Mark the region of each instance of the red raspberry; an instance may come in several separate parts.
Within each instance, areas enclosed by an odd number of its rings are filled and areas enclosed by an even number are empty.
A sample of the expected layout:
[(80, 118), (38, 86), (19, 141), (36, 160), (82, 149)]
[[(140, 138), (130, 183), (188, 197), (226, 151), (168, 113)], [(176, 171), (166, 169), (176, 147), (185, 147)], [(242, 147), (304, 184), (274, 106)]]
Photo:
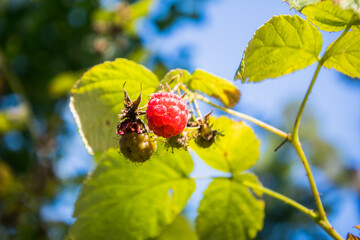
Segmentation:
[(186, 103), (184, 99), (177, 95), (172, 93), (166, 92), (167, 93), (162, 92), (153, 94), (149, 102), (148, 103), (148, 107), (146, 113), (147, 114), (148, 126), (156, 135), (168, 138), (176, 135), (183, 131), (187, 123), (188, 115), (188, 111)]

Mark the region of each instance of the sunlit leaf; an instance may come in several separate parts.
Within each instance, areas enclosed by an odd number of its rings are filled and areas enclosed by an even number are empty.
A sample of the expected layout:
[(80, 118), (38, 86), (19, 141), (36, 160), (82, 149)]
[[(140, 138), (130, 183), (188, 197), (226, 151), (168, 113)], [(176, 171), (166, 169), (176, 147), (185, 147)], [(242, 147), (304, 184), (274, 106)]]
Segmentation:
[(166, 226), (164, 230), (160, 233), (161, 234), (152, 240), (197, 240), (198, 238), (195, 232), (190, 226), (188, 220), (184, 217), (180, 215), (170, 224), (171, 225)]
[(324, 60), (324, 66), (330, 69), (333, 68), (338, 71), (342, 72), (342, 73), (354, 78), (360, 78), (360, 31), (351, 31), (346, 34), (342, 39), (335, 44), (331, 44), (329, 47), (329, 51), (327, 51), (326, 56)]
[[(145, 99), (153, 92), (158, 84), (158, 79), (152, 72), (141, 65), (125, 59), (118, 59), (112, 62), (106, 62), (92, 68), (82, 76), (82, 77), (75, 85), (71, 91), (70, 106), (72, 112), (78, 125), (80, 134), (89, 153), (93, 154), (96, 152), (106, 151), (107, 149), (116, 145), (116, 141), (114, 141), (116, 125), (119, 120), (118, 115), (123, 107), (123, 86), (126, 81), (126, 89), (132, 99), (137, 98), (140, 93), (140, 89), (142, 89), (142, 99)], [(144, 100), (141, 105), (147, 104)]]
[(204, 197), (201, 201), (198, 211), (199, 214), (196, 220), (196, 230), (199, 236), (200, 240), (218, 239), (235, 240), (244, 240), (254, 238), (259, 230), (261, 230), (263, 226), (264, 212), (264, 202), (258, 199), (252, 194), (248, 188), (242, 185), (242, 181), (250, 181), (260, 185), (253, 174), (243, 174), (235, 176), (233, 179), (225, 178), (215, 178), (204, 193)]
[(126, 160), (117, 150), (110, 149), (93, 173), (86, 181), (75, 205), (74, 217), (78, 218), (68, 233), (71, 239), (85, 239), (89, 240), (96, 239), (124, 239), (128, 240), (137, 239), (143, 239), (159, 235), (162, 230), (175, 219), (185, 206), (187, 201), (194, 190), (195, 186), (195, 181), (187, 176), (193, 170), (193, 163), (188, 152), (183, 151), (176, 154), (160, 149), (153, 155), (152, 159), (140, 166), (135, 165)]
[(166, 74), (160, 82), (159, 86), (158, 86), (157, 90), (161, 90), (162, 88), (166, 88), (166, 84), (167, 84), (172, 88), (178, 83), (184, 83), (184, 84), (188, 83), (188, 82), (191, 77), (190, 73), (186, 70), (182, 69), (173, 69)]
[(308, 5), (317, 3), (321, 1), (322, 0), (286, 0), (286, 2), (288, 2), (291, 8), (293, 8), (298, 11), (302, 10), (304, 7)]
[(281, 16), (275, 16), (262, 26), (257, 31), (245, 50), (240, 66), (236, 74), (235, 78), (240, 79), (244, 82), (257, 82), (269, 78), (275, 78), (304, 68), (317, 61), (322, 45), (322, 37), (319, 31), (309, 22), (297, 16), (291, 16), (283, 15)]
[(353, 227), (359, 230), (360, 230), (360, 225), (356, 225), (358, 226), (355, 226)]
[(216, 139), (214, 144), (208, 148), (202, 148), (198, 146), (193, 142), (189, 145), (202, 160), (212, 167), (219, 170), (227, 172), (238, 173), (248, 169), (254, 165), (258, 159), (260, 154), (259, 148), (260, 146), (260, 140), (258, 140), (252, 129), (243, 122), (236, 122), (226, 117), (219, 117), (218, 119), (210, 118), (210, 125), (213, 125), (212, 129), (219, 131), (224, 136), (220, 136)]
[(188, 83), (189, 88), (193, 90), (202, 92), (221, 101), (226, 107), (234, 107), (240, 98), (240, 91), (236, 88), (234, 84), (223, 78), (218, 77), (202, 70), (195, 70), (192, 74), (190, 81)]
[[(326, 1), (323, 1), (316, 4), (307, 6), (301, 11), (307, 18), (310, 21), (315, 25), (319, 27), (320, 30), (331, 31), (339, 31), (345, 28), (352, 20), (353, 13), (350, 9), (345, 11), (340, 7), (336, 5), (330, 0)], [(354, 22), (354, 24), (359, 24), (359, 22)]]
[(338, 4), (342, 9), (347, 10), (351, 10), (359, 16), (360, 16), (360, 1), (358, 0), (333, 0), (335, 4)]

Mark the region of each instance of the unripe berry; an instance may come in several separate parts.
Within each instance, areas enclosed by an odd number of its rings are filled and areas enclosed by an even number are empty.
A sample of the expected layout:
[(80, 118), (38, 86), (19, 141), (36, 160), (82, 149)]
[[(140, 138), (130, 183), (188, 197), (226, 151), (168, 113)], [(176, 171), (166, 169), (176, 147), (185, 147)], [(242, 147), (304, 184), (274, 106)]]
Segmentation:
[(188, 143), (187, 144), (188, 138), (186, 133), (185, 131), (178, 134), (179, 135), (173, 136), (171, 137), (166, 140), (166, 144), (165, 146), (169, 148), (175, 148), (179, 149), (182, 148), (187, 149)]
[(149, 159), (156, 150), (157, 146), (156, 142), (150, 138), (147, 134), (143, 133), (139, 134), (135, 132), (128, 132), (121, 136), (119, 143), (121, 153), (132, 162), (140, 163), (144, 162)]

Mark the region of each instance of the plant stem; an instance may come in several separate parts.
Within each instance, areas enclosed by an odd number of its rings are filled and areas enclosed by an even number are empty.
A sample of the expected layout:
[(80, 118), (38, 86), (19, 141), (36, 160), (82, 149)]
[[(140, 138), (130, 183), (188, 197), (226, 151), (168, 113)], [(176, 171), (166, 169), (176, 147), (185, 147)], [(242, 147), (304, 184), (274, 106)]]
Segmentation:
[(298, 136), (298, 132), (302, 115), (307, 101), (314, 85), (318, 75), (322, 66), (321, 63), (318, 63), (318, 64), (311, 82), (309, 87), (304, 98), (302, 102), (296, 118), (292, 135), (293, 139), (297, 138)]
[(254, 190), (257, 190), (261, 192), (279, 200), (287, 204), (288, 204), (304, 213), (313, 219), (319, 218), (318, 217), (317, 213), (313, 210), (308, 208), (297, 202), (292, 199), (272, 190), (262, 186), (248, 181), (245, 181), (240, 183), (244, 184), (243, 185), (248, 187)]
[(285, 203), (290, 205), (295, 208), (304, 213), (308, 216), (313, 219), (313, 221), (319, 225), (322, 228), (331, 236), (335, 239), (338, 240), (343, 240), (343, 239), (332, 227), (328, 222), (327, 220), (323, 221), (325, 220), (320, 219), (318, 213), (317, 213), (313, 210), (306, 207), (292, 199), (279, 193), (267, 188), (257, 184), (247, 181), (243, 181), (242, 184), (254, 190), (260, 191), (265, 194), (277, 199)]
[(198, 116), (198, 118), (202, 119), (202, 115), (198, 104), (195, 98), (192, 100), (193, 103)]
[(326, 216), (326, 215), (313, 175), (309, 164), (301, 145), (299, 138), (299, 129), (302, 115), (306, 104), (313, 87), (315, 83), (321, 68), (324, 62), (331, 56), (331, 52), (334, 47), (346, 34), (350, 29), (354, 18), (354, 14), (352, 18), (343, 32), (325, 52), (323, 56), (319, 61), (313, 77), (303, 100), (301, 104), (294, 124), (294, 128), (292, 132), (292, 144), (298, 155), (303, 165), (307, 175), (310, 186), (317, 208), (319, 214), (318, 218), (314, 218), (314, 221), (324, 229), (329, 235), (335, 239), (340, 240), (344, 239), (333, 229)]
[(268, 124), (248, 115), (220, 106), (213, 103), (210, 100), (203, 96), (195, 93), (193, 93), (196, 99), (198, 99), (229, 114), (249, 121), (273, 133), (283, 138), (291, 140), (290, 135), (287, 133)]
[(308, 179), (316, 204), (321, 219), (326, 219), (326, 215), (323, 206), (317, 189), (316, 184), (311, 171), (310, 166), (304, 153), (299, 139), (299, 128), (302, 115), (307, 101), (316, 80), (322, 65), (319, 62), (315, 72), (309, 87), (304, 98), (302, 102), (295, 121), (294, 128), (292, 134), (292, 144), (300, 158), (307, 174)]

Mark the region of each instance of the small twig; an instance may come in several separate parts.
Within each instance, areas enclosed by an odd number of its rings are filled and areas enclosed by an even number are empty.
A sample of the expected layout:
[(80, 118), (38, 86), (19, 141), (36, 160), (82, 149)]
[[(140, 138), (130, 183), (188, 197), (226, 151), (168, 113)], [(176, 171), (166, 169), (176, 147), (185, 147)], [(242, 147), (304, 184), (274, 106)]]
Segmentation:
[(285, 143), (289, 141), (289, 139), (287, 136), (280, 144), (279, 146), (274, 149), (274, 152), (278, 151)]
[(202, 115), (199, 107), (197, 102), (195, 98), (193, 100), (192, 98), (192, 103), (193, 103), (198, 116), (198, 118), (202, 119)]

